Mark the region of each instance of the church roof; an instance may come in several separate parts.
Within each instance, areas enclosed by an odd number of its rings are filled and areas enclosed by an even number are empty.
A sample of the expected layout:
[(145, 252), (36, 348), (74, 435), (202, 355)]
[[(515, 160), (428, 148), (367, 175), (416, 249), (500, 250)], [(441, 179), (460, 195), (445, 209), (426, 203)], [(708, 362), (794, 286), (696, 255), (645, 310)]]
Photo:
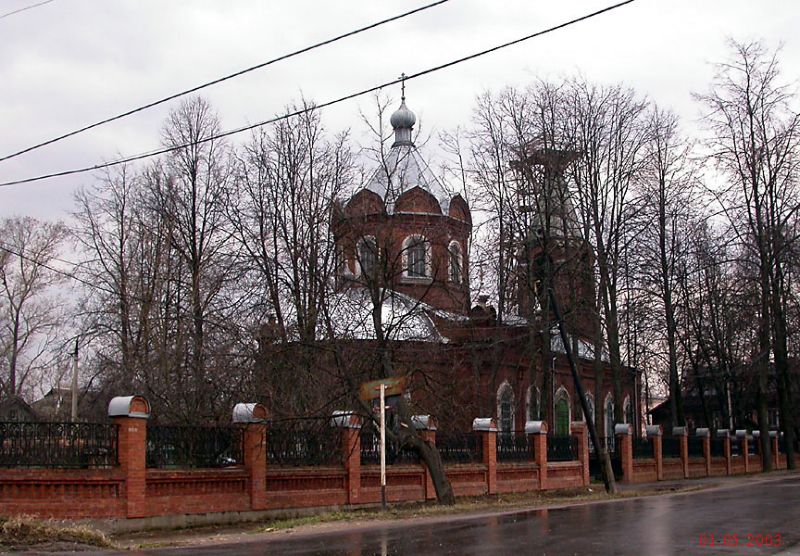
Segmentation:
[(365, 189), (376, 193), (384, 202), (388, 213), (393, 214), (396, 201), (403, 193), (417, 187), (431, 194), (438, 202), (443, 214), (448, 214), (451, 196), (442, 184), (436, 177), (413, 144), (394, 144), (385, 157), (384, 164), (375, 171), (365, 185)]
[[(381, 306), (383, 331), (387, 339), (395, 341), (418, 341), (444, 343), (448, 341), (440, 334), (433, 321), (427, 313), (428, 306), (410, 297), (391, 290), (383, 290), (381, 295), (384, 299)], [(361, 287), (351, 287), (337, 293), (330, 300), (331, 309), (330, 320), (333, 326), (333, 338), (329, 337), (330, 333), (321, 326), (320, 337), (327, 339), (350, 339), (371, 340), (376, 338), (372, 314), (372, 303), (368, 289)]]

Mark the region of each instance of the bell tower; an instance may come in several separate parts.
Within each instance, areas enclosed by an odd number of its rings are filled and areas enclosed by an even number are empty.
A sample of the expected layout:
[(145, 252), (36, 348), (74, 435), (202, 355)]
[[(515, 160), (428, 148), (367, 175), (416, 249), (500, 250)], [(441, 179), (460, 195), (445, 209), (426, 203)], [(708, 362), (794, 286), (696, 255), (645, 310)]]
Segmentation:
[(595, 287), (591, 249), (582, 232), (579, 218), (575, 210), (565, 178), (566, 169), (580, 156), (579, 152), (538, 141), (521, 148), (520, 159), (512, 164), (523, 180), (526, 203), (521, 209), (527, 218), (528, 232), (519, 254), (518, 300), (520, 316), (531, 319), (538, 308), (547, 307), (547, 288), (551, 286), (561, 306), (568, 328), (579, 335), (591, 337), (594, 330)]

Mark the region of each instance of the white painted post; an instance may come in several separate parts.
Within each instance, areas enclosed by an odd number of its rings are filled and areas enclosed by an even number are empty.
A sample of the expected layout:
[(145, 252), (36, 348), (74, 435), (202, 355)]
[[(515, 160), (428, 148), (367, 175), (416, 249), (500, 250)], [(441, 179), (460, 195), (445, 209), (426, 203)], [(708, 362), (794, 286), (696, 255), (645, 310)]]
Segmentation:
[(381, 449), (380, 453), (381, 475), (381, 501), (382, 509), (386, 511), (386, 462), (385, 451), (386, 447), (385, 424), (385, 384), (381, 382), (380, 389), (380, 435)]

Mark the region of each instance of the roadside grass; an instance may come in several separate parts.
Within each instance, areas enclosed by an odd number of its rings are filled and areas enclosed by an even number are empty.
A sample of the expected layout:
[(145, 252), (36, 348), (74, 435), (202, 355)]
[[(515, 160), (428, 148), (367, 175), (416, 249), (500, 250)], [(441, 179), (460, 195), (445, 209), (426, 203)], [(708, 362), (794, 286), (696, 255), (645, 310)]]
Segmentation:
[[(551, 491), (503, 494), (490, 497), (480, 496), (460, 498), (455, 505), (445, 506), (434, 503), (411, 503), (390, 506), (386, 511), (374, 507), (344, 511), (333, 511), (299, 517), (281, 518), (261, 523), (250, 532), (256, 534), (336, 522), (368, 521), (406, 519), (464, 514), (501, 509), (517, 509), (547, 505), (557, 505), (561, 503), (599, 501), (659, 494), (664, 491), (627, 491), (612, 495), (606, 493), (602, 484), (593, 484), (588, 487)], [(681, 491), (694, 490), (692, 487)]]
[(77, 547), (113, 548), (117, 546), (103, 533), (84, 525), (76, 525), (66, 524), (53, 520), (44, 520), (22, 515), (8, 518), (0, 518), (0, 549), (48, 545), (58, 549), (66, 548), (65, 544)]

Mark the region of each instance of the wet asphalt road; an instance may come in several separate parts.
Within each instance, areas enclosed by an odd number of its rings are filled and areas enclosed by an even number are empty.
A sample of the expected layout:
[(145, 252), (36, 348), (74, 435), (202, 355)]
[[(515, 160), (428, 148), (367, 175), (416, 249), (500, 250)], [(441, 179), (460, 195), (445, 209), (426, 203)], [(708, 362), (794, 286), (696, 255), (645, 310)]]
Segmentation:
[[(258, 541), (237, 544), (134, 552), (141, 555), (353, 555), (393, 554), (418, 555), (575, 554), (607, 555), (614, 554), (654, 555), (669, 554), (800, 554), (800, 477), (793, 476), (780, 479), (709, 491), (590, 504), (568, 508), (514, 512), (486, 517), (452, 518), (445, 521), (390, 524), (373, 523), (346, 531), (271, 535)], [(764, 546), (766, 534), (781, 546)]]

